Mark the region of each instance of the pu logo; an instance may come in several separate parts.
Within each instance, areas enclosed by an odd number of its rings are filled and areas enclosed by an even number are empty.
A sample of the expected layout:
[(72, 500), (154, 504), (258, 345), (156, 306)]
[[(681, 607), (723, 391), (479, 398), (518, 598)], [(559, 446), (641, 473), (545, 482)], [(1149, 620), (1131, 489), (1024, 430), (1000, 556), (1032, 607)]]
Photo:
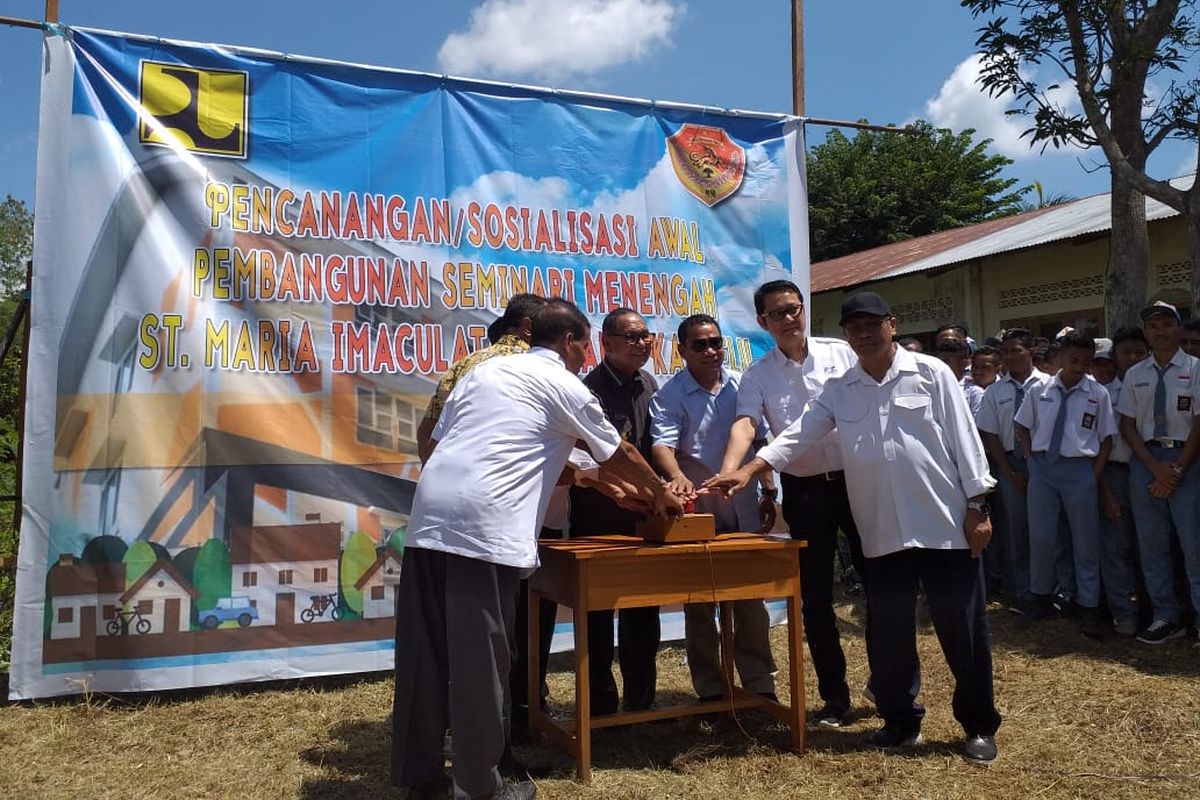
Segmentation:
[(139, 139), (142, 143), (161, 146), (181, 146), (193, 152), (226, 157), (245, 158), (247, 152), (248, 76), (245, 72), (195, 68), (182, 65), (142, 61), (140, 74), (139, 99), (145, 113), (154, 118), (152, 122), (143, 116), (139, 123)]

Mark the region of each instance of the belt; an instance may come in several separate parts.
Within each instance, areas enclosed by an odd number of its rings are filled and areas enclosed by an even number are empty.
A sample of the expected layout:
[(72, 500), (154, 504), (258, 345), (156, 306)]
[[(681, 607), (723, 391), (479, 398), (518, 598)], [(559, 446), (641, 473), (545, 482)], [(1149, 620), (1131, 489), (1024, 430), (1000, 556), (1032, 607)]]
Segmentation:
[(835, 471), (820, 473), (804, 476), (799, 476), (793, 475), (789, 476), (799, 480), (823, 480), (828, 482), (832, 482), (844, 479), (844, 469)]
[(1173, 449), (1182, 448), (1186, 442), (1167, 438), (1153, 438), (1145, 441), (1146, 446), (1156, 446), (1165, 449)]
[(1129, 469), (1130, 466), (1130, 462), (1124, 461), (1116, 461), (1110, 459), (1107, 463), (1108, 466), (1121, 467), (1119, 468)]

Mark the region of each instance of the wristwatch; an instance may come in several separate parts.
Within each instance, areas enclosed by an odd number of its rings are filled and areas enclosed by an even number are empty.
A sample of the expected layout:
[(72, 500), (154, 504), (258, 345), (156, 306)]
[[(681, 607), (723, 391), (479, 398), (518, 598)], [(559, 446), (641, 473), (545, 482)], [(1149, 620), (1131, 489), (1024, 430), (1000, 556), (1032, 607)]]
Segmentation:
[(776, 499), (778, 495), (778, 489), (771, 487), (773, 488), (761, 488), (761, 496), (764, 498), (772, 500), (772, 501)]
[(969, 501), (967, 504), (967, 508), (980, 513), (985, 517), (990, 517), (991, 511), (990, 505), (985, 501)]

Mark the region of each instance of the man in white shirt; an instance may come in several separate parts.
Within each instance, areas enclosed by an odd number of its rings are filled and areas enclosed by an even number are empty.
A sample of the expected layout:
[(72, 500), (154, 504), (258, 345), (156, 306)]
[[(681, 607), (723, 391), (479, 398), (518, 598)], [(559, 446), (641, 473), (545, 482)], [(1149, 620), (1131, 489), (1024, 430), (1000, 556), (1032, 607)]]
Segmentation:
[(953, 712), (967, 734), (963, 755), (972, 763), (991, 763), (997, 754), (994, 735), (1002, 720), (995, 707), (983, 577), (978, 556), (991, 536), (985, 495), (994, 485), (967, 403), (951, 371), (939, 360), (899, 348), (894, 342), (896, 320), (882, 296), (862, 291), (843, 302), (841, 325), (860, 363), (827, 386), (792, 424), (745, 466), (709, 481), (706, 486), (732, 493), (743, 488), (756, 473), (782, 467), (824, 439), (834, 427), (845, 464), (848, 493), (862, 539), (870, 620), (867, 643), (873, 690), (884, 726), (869, 738), (870, 745), (889, 752), (918, 744), (924, 709), (916, 700), (920, 685), (915, 623), (917, 588), (923, 587), (941, 646), (956, 680)]
[(1004, 511), (1004, 527), (989, 549), (988, 559), (994, 553), (1003, 558), (1003, 587), (1017, 611), (1031, 611), (1034, 606), (1030, 585), (1029, 540), (1027, 501), (1028, 467), (1024, 455), (1016, 446), (1014, 418), (1024, 399), (1033, 388), (1051, 377), (1033, 366), (1034, 335), (1023, 327), (1005, 330), (1001, 340), (1000, 353), (1007, 372), (987, 388), (981, 400), (976, 422), (985, 448), (998, 474), (997, 488)]
[(1179, 346), (1181, 319), (1175, 307), (1160, 301), (1143, 309), (1141, 314), (1152, 355), (1127, 370), (1118, 407), (1121, 434), (1133, 452), (1130, 469), (1130, 494), (1143, 573), (1154, 619), (1136, 638), (1143, 643), (1156, 645), (1184, 634), (1183, 621), (1184, 609), (1175, 592), (1171, 541), (1177, 537), (1181, 549), (1193, 605), (1200, 609), (1200, 469), (1194, 463), (1200, 443), (1200, 401), (1200, 361), (1186, 354)]
[[(830, 433), (822, 442), (781, 469), (783, 515), (793, 538), (808, 541), (800, 556), (804, 628), (823, 706), (813, 717), (813, 723), (825, 727), (841, 727), (851, 708), (845, 661), (833, 606), (833, 587), (839, 526), (848, 538), (858, 574), (862, 577), (862, 549), (847, 495), (842, 458), (835, 433)], [(799, 288), (792, 281), (778, 280), (765, 283), (753, 294), (758, 324), (770, 334), (776, 345), (747, 369), (739, 384), (736, 416), (721, 465), (721, 472), (731, 472), (743, 464), (763, 422), (776, 437), (798, 417), (807, 404), (819, 397), (829, 381), (841, 376), (858, 361), (852, 349), (842, 340), (807, 336), (804, 300)], [(774, 519), (774, 493), (765, 490), (761, 506), (768, 531)]]
[(1055, 577), (1055, 565), (1060, 513), (1066, 515), (1076, 581), (1076, 602), (1082, 610), (1081, 631), (1089, 637), (1100, 638), (1107, 628), (1100, 614), (1100, 517), (1098, 501), (1098, 482), (1108, 458), (1116, 426), (1107, 390), (1086, 373), (1096, 350), (1092, 337), (1073, 331), (1060, 339), (1063, 366), (1055, 377), (1033, 388), (1022, 404), (1014, 420), (1021, 448), (1030, 466), (1027, 496), (1029, 512), (1031, 589), (1041, 608), (1050, 609)]
[(534, 316), (530, 353), (493, 359), (471, 370), (455, 387), (433, 433), (434, 449), (419, 479), (408, 527), (398, 597), (393, 735), (393, 783), (422, 795), (443, 780), (443, 736), (448, 720), (454, 743), (453, 777), (455, 797), (530, 798), (537, 793), (531, 782), (503, 783), (496, 768), (506, 743), (510, 647), (519, 579), (538, 565), (536, 533), (542, 524), (552, 490), (577, 439), (609, 470), (652, 497), (658, 512), (679, 514), (683, 509), (636, 450), (608, 423), (596, 399), (576, 377), (589, 349), (589, 322), (572, 303), (552, 299)]
[[(1133, 636), (1138, 632), (1139, 610), (1132, 598), (1138, 583), (1137, 575), (1136, 538), (1130, 498), (1130, 464), (1132, 450), (1119, 433), (1113, 437), (1113, 446), (1100, 483), (1102, 516), (1101, 525), (1101, 568), (1105, 592), (1116, 632), (1125, 636)], [(1097, 352), (1093, 362), (1093, 375), (1111, 374), (1112, 378), (1106, 383), (1101, 381), (1109, 393), (1115, 416), (1124, 380), (1130, 367), (1142, 360), (1149, 351), (1142, 329), (1131, 327), (1117, 330), (1113, 337), (1111, 349)], [(1144, 589), (1137, 594), (1145, 595)]]

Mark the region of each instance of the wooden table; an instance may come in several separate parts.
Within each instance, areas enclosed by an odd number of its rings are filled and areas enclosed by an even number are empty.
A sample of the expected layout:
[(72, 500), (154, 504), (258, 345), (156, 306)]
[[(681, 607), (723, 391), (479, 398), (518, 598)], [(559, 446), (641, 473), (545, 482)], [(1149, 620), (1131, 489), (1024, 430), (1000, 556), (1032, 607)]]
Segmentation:
[[(574, 619), (576, 719), (559, 721), (544, 713), (536, 702), (529, 705), (530, 731), (542, 734), (574, 756), (580, 781), (591, 782), (591, 733), (593, 729), (755, 706), (790, 725), (794, 750), (802, 753), (805, 743), (805, 710), (799, 553), (802, 542), (744, 533), (722, 534), (710, 542), (656, 545), (631, 536), (595, 536), (540, 543), (541, 566), (529, 581), (529, 698), (539, 698), (539, 602), (543, 597), (572, 609)], [(719, 608), (722, 665), (732, 696), (717, 701), (592, 717), (590, 709), (590, 683), (588, 655), (588, 611), (653, 606), (693, 602), (716, 602)], [(734, 686), (730, 601), (782, 597), (787, 601), (791, 706), (786, 706)]]

